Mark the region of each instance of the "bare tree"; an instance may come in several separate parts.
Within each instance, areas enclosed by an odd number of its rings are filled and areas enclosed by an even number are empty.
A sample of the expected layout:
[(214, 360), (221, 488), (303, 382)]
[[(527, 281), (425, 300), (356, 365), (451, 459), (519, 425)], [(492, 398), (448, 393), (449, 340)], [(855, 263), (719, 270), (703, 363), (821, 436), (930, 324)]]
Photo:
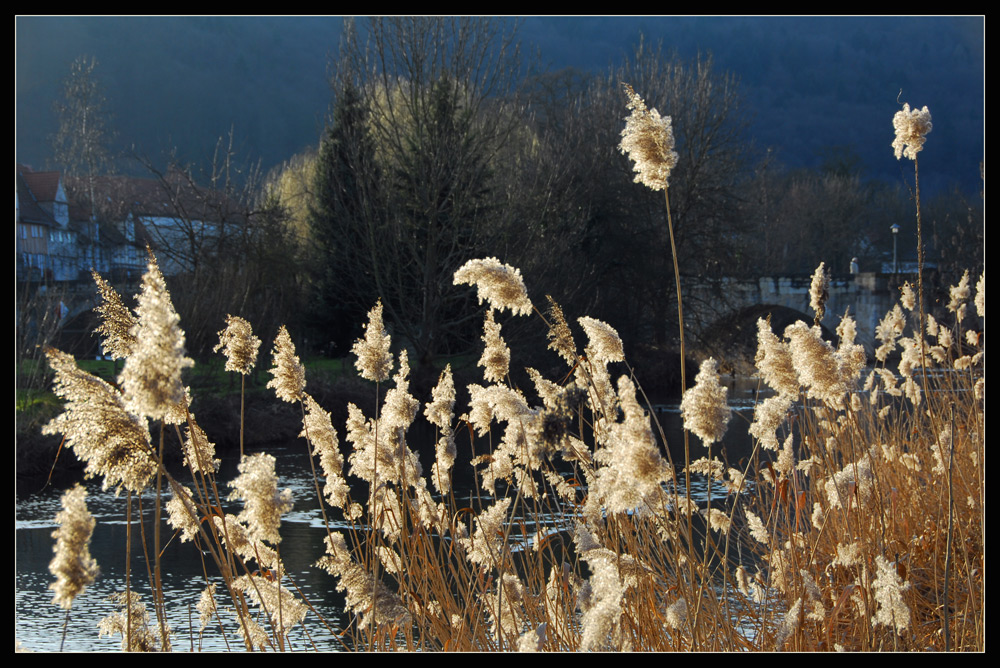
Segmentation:
[(740, 185), (749, 164), (751, 146), (746, 135), (747, 122), (737, 81), (732, 75), (715, 71), (710, 55), (687, 62), (640, 42), (631, 58), (605, 76), (582, 82), (582, 92), (568, 96), (565, 142), (571, 149), (576, 183), (582, 183), (580, 206), (586, 217), (581, 243), (585, 267), (577, 272), (593, 281), (596, 300), (589, 308), (611, 321), (631, 324), (624, 335), (628, 341), (667, 345), (676, 329), (669, 296), (675, 290), (667, 233), (667, 222), (663, 196), (633, 183), (634, 175), (628, 160), (618, 149), (627, 110), (623, 84), (628, 82), (650, 107), (671, 118), (679, 159), (670, 176), (670, 203), (682, 274), (708, 278), (727, 274), (739, 250), (739, 233), (742, 224), (739, 207)]
[(297, 312), (300, 277), (295, 240), (287, 225), (288, 213), (275, 196), (263, 187), (258, 165), (241, 162), (233, 148), (233, 134), (218, 141), (210, 171), (199, 179), (188, 169), (173, 165), (163, 171), (145, 156), (135, 156), (155, 178), (151, 180), (120, 179), (148, 191), (143, 194), (148, 200), (135, 217), (143, 224), (152, 248), (167, 276), (177, 309), (186, 327), (188, 351), (199, 358), (209, 355), (217, 340), (216, 334), (230, 313), (252, 321), (256, 329), (266, 336)]
[[(39, 391), (47, 386), (50, 374), (44, 361), (44, 351), (47, 346), (55, 345), (60, 332), (61, 304), (64, 297), (63, 292), (51, 284), (23, 282), (17, 285), (15, 310), (16, 320), (16, 370), (16, 387), (26, 392)], [(18, 408), (22, 406), (18, 395)]]
[(320, 152), (313, 227), (332, 272), (329, 280), (345, 289), (338, 296), (361, 314), (381, 297), (394, 328), (417, 353), (423, 364), (467, 339), (467, 293), (452, 286), (452, 273), (469, 258), (483, 253), (508, 256), (514, 209), (508, 206), (519, 195), (506, 187), (500, 170), (510, 168), (506, 152), (526, 123), (516, 95), (521, 69), (513, 31), (507, 21), (475, 18), (408, 18), (374, 19), (361, 26), (348, 23), (333, 83), (338, 102)]
[(95, 202), (95, 179), (111, 164), (111, 151), (109, 146), (114, 137), (107, 100), (94, 74), (98, 64), (96, 58), (80, 56), (72, 63), (69, 76), (64, 81), (62, 98), (56, 102), (55, 108), (59, 121), (59, 128), (52, 138), (54, 164), (68, 176), (76, 179), (83, 186), (80, 192), (74, 194), (78, 198), (82, 195), (90, 205)]

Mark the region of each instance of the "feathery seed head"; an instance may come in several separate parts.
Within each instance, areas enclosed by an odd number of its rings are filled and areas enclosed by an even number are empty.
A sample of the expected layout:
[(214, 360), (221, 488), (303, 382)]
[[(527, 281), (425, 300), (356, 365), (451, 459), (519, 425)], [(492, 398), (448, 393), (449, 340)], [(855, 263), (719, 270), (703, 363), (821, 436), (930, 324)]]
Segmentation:
[(702, 363), (693, 387), (685, 393), (680, 408), (685, 428), (699, 436), (705, 445), (720, 441), (726, 432), (731, 411), (727, 403), (728, 388), (720, 386), (716, 360), (709, 358)]
[(179, 485), (174, 488), (174, 495), (166, 504), (168, 515), (168, 524), (181, 532), (181, 542), (192, 541), (199, 532), (199, 519), (192, 493), (185, 486)]
[(840, 341), (836, 354), (839, 364), (841, 375), (845, 382), (855, 382), (859, 377), (867, 362), (867, 357), (863, 346), (855, 343), (857, 328), (854, 319), (845, 314), (837, 328), (837, 334)]
[(342, 535), (334, 532), (325, 539), (327, 556), (323, 557), (316, 565), (326, 570), (338, 578), (337, 590), (346, 593), (345, 608), (360, 616), (359, 627), (370, 628), (373, 623), (379, 625), (398, 624), (402, 626), (410, 622), (411, 617), (403, 601), (380, 580), (374, 580), (370, 570), (363, 568), (354, 561)]
[(244, 500), (244, 509), (237, 518), (245, 522), (249, 529), (248, 533), (251, 539), (267, 541), (274, 545), (280, 543), (281, 537), (278, 531), (281, 515), (291, 510), (293, 504), (291, 490), (278, 491), (276, 474), (274, 468), (275, 460), (273, 456), (263, 453), (250, 456), (244, 456), (239, 465), (240, 476), (231, 482), (230, 486), (233, 490), (229, 498)]
[(454, 382), (450, 365), (449, 363), (439, 377), (439, 381), (432, 391), (432, 401), (425, 406), (425, 415), (427, 420), (442, 430), (450, 428), (453, 417), (454, 404), (456, 399)]
[(825, 305), (829, 297), (829, 287), (830, 277), (828, 273), (825, 269), (825, 263), (821, 262), (812, 276), (810, 291), (810, 306), (815, 312), (815, 317), (814, 324), (819, 324), (825, 316)]
[(62, 495), (62, 511), (57, 514), (55, 520), (60, 526), (51, 536), (57, 540), (53, 549), (55, 556), (50, 563), (49, 570), (57, 579), (48, 587), (56, 593), (52, 602), (68, 610), (76, 596), (95, 580), (99, 573), (98, 565), (89, 552), (89, 544), (96, 521), (86, 508), (86, 490), (78, 484)]
[(520, 636), (518, 643), (518, 652), (538, 652), (543, 650), (546, 640), (547, 623), (543, 622), (533, 629), (530, 629)]
[(785, 336), (789, 341), (792, 363), (797, 372), (801, 385), (807, 389), (808, 396), (821, 400), (833, 407), (839, 407), (847, 391), (846, 379), (841, 375), (840, 362), (831, 345), (822, 339), (820, 327), (816, 326), (809, 328), (803, 321), (798, 321), (786, 328)]
[(599, 363), (620, 362), (625, 360), (622, 341), (616, 330), (609, 325), (599, 320), (588, 317), (582, 317), (577, 320), (588, 336), (589, 344), (587, 350), (590, 358)]
[(648, 110), (643, 99), (627, 84), (623, 84), (628, 98), (627, 108), (632, 111), (626, 120), (626, 128), (621, 132), (622, 139), (618, 149), (634, 162), (635, 182), (643, 184), (655, 191), (662, 190), (668, 186), (668, 178), (678, 159), (678, 155), (674, 149), (675, 144), (670, 116), (661, 117), (656, 109)]
[(799, 383), (788, 344), (782, 341), (772, 332), (769, 319), (760, 318), (757, 323), (758, 329), (758, 349), (755, 360), (756, 365), (763, 379), (770, 387), (787, 396), (797, 396), (799, 391)]
[(186, 437), (182, 447), (184, 458), (184, 464), (191, 467), (192, 471), (213, 473), (218, 470), (221, 460), (215, 458), (215, 445), (209, 441), (207, 435), (195, 421), (192, 414), (186, 433)]
[(618, 382), (618, 393), (624, 421), (609, 424), (607, 435), (602, 437), (608, 445), (597, 453), (608, 464), (598, 469), (598, 478), (591, 491), (591, 499), (600, 502), (609, 513), (625, 513), (647, 504), (655, 505), (663, 481), (668, 478), (666, 462), (661, 455), (651, 429), (649, 416), (637, 401), (635, 385), (627, 376), (621, 376)]
[(883, 625), (894, 629), (898, 633), (902, 633), (910, 627), (910, 612), (903, 595), (910, 587), (910, 583), (903, 581), (899, 574), (895, 563), (890, 562), (881, 555), (875, 555), (877, 575), (874, 583), (875, 599), (878, 605), (875, 616), (872, 620), (873, 626)]
[(349, 487), (343, 476), (343, 458), (340, 452), (338, 435), (332, 424), (330, 414), (322, 409), (312, 396), (304, 393), (306, 413), (303, 422), (304, 429), (299, 435), (307, 438), (319, 455), (326, 482), (324, 489), (324, 494), (332, 505), (345, 509), (349, 500)]
[(731, 525), (730, 517), (724, 511), (713, 508), (707, 508), (702, 511), (703, 515), (707, 517), (710, 526), (712, 530), (727, 534)]
[(678, 599), (665, 610), (665, 619), (668, 626), (676, 630), (680, 630), (684, 628), (688, 620), (688, 611), (686, 599), (682, 597)]
[(856, 462), (845, 465), (842, 470), (835, 474), (824, 483), (829, 508), (846, 508), (849, 502), (863, 507), (868, 504), (875, 489), (875, 481), (874, 474), (871, 469), (871, 456), (867, 454)]
[(213, 513), (211, 517), (216, 532), (225, 542), (228, 549), (239, 556), (247, 563), (256, 562), (261, 569), (282, 569), (281, 563), (276, 551), (260, 540), (250, 538), (248, 529), (236, 516), (229, 514), (223, 516)]
[(529, 298), (519, 269), (503, 263), (493, 257), (482, 259), (470, 260), (455, 272), (453, 283), (457, 285), (476, 285), (479, 303), (488, 302), (491, 308), (501, 311), (507, 307), (515, 315), (529, 315), (533, 308)]
[(194, 361), (184, 355), (185, 335), (179, 324), (180, 319), (174, 308), (162, 274), (155, 257), (150, 254), (147, 273), (143, 277), (137, 308), (138, 320), (132, 331), (137, 344), (127, 359), (119, 380), (128, 403), (136, 413), (164, 421), (186, 395), (181, 373), (184, 368), (193, 366)]
[(376, 306), (369, 312), (368, 322), (365, 326), (365, 338), (357, 340), (352, 348), (352, 352), (358, 357), (355, 365), (363, 378), (376, 382), (381, 382), (388, 379), (392, 368), (392, 356), (390, 351), (391, 337), (386, 331), (383, 324), (383, 306), (380, 299)]
[(484, 378), (489, 382), (501, 382), (508, 374), (511, 353), (500, 334), (501, 326), (495, 322), (493, 309), (489, 309), (487, 313), (482, 339), (486, 345), (477, 366), (485, 367)]
[(745, 509), (745, 513), (750, 531), (753, 538), (763, 545), (767, 545), (769, 541), (769, 533), (761, 518), (749, 510)]
[(101, 304), (94, 309), (101, 318), (101, 325), (94, 331), (103, 337), (102, 346), (104, 353), (112, 355), (116, 358), (127, 358), (136, 346), (136, 341), (133, 329), (138, 323), (137, 319), (124, 304), (119, 294), (95, 271), (91, 271), (101, 298)]
[(150, 437), (146, 420), (128, 410), (121, 394), (108, 383), (80, 369), (71, 356), (51, 348), (46, 351), (49, 365), (55, 373), (54, 393), (65, 400), (64, 412), (49, 423), (41, 430), (45, 434), (61, 433), (65, 435), (66, 443), (86, 465), (86, 476), (91, 477), (96, 475), (104, 477), (104, 490), (118, 484), (133, 492), (141, 491), (155, 472), (156, 464), (152, 455)]
[(976, 290), (977, 290), (975, 299), (975, 303), (978, 315), (984, 318), (985, 316), (985, 270), (977, 283)]
[(293, 403), (301, 399), (306, 384), (304, 367), (295, 353), (295, 348), (284, 324), (280, 329), (275, 341), (272, 353), (274, 367), (268, 371), (275, 377), (267, 383), (267, 388), (274, 388), (277, 396), (284, 401)]
[(170, 651), (170, 625), (165, 626), (166, 634), (164, 646), (160, 646), (160, 637), (151, 630), (149, 616), (139, 594), (132, 591), (113, 594), (109, 598), (119, 610), (98, 622), (99, 637), (117, 635), (122, 637), (122, 651), (143, 652)]
[(432, 482), (443, 495), (451, 489), (451, 473), (457, 453), (454, 435), (451, 425), (454, 417), (455, 389), (450, 363), (441, 375), (438, 383), (432, 391), (432, 401), (425, 406), (425, 415), (428, 421), (440, 430), (440, 436), (436, 444), (436, 457), (431, 472)]
[(222, 348), (227, 359), (226, 370), (248, 375), (255, 365), (261, 340), (253, 334), (251, 326), (245, 319), (227, 314), (227, 328), (219, 332), (220, 342), (213, 348), (213, 352), (217, 352)]
[(876, 329), (876, 338), (884, 343), (876, 350), (875, 355), (877, 360), (884, 362), (888, 356), (897, 347), (897, 341), (904, 331), (906, 319), (904, 314), (898, 303), (886, 315), (880, 322)]
[(767, 398), (757, 404), (754, 410), (754, 419), (749, 429), (750, 434), (760, 440), (764, 448), (777, 451), (778, 447), (776, 432), (785, 419), (796, 395), (781, 393)]
[(215, 603), (214, 596), (216, 588), (216, 584), (209, 584), (202, 592), (199, 599), (199, 603), (195, 606), (199, 613), (199, 618), (202, 632), (210, 624), (212, 619), (217, 613), (217, 607)]
[(561, 308), (548, 294), (546, 298), (549, 304), (548, 314), (552, 321), (547, 337), (549, 341), (548, 348), (555, 351), (571, 365), (576, 364), (576, 347), (572, 334)]
[(507, 520), (507, 513), (511, 502), (511, 498), (500, 498), (492, 506), (478, 515), (475, 521), (476, 529), (472, 537), (461, 541), (467, 551), (467, 559), (471, 562), (493, 569), (498, 563), (503, 553), (503, 527)]
[(900, 303), (905, 309), (912, 312), (916, 307), (916, 296), (910, 283), (906, 281), (901, 289)]
[[(971, 294), (971, 290), (969, 284), (969, 272), (966, 270), (958, 285), (950, 286), (950, 299), (947, 309), (952, 312), (964, 315), (964, 309), (962, 308), (968, 300)], [(959, 320), (963, 319), (959, 316)]]
[(897, 161), (904, 156), (912, 160), (916, 160), (916, 154), (921, 151), (927, 135), (932, 129), (931, 116), (926, 106), (921, 110), (915, 109), (911, 111), (907, 102), (901, 111), (895, 114), (893, 120), (896, 136), (892, 144)]
[(286, 634), (296, 625), (302, 622), (306, 615), (308, 610), (305, 604), (280, 584), (260, 575), (244, 575), (234, 580), (233, 587), (246, 595), (253, 604), (268, 612), (272, 627), (280, 634)]

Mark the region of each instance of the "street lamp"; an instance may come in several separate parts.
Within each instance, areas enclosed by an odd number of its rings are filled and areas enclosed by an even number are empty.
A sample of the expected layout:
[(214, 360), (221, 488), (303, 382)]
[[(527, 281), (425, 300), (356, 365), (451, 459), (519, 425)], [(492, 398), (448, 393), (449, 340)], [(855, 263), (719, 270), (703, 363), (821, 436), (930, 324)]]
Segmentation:
[(893, 240), (893, 273), (898, 273), (897, 252), (897, 237), (901, 227), (897, 224), (893, 224), (890, 229), (892, 234)]

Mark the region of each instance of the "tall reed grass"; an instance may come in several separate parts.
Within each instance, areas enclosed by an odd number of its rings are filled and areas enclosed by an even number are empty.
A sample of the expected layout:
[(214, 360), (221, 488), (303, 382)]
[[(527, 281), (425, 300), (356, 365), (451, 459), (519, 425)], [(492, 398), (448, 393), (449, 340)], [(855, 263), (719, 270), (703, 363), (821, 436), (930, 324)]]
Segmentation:
[[(321, 620), (344, 650), (505, 651), (650, 650), (984, 650), (984, 383), (983, 336), (969, 303), (973, 297), (968, 275), (952, 290), (947, 320), (922, 319), (907, 295), (879, 325), (878, 365), (868, 369), (863, 348), (855, 343), (856, 324), (846, 315), (838, 328), (839, 345), (823, 341), (818, 327), (797, 323), (778, 333), (759, 321), (757, 362), (761, 395), (752, 420), (753, 453), (738, 469), (713, 456), (711, 447), (731, 425), (715, 362), (706, 360), (681, 406), (686, 429), (700, 438), (710, 454), (675, 466), (613, 327), (594, 318), (580, 317), (574, 326), (551, 298), (545, 311), (535, 307), (518, 270), (492, 258), (472, 260), (455, 273), (455, 283), (475, 287), (485, 305), (483, 383), (469, 385), (469, 406), (459, 407), (449, 367), (441, 375), (429, 402), (411, 394), (406, 351), (395, 354), (378, 303), (354, 349), (360, 375), (371, 381), (377, 409), (373, 416), (352, 404), (342, 432), (308, 392), (306, 373), (283, 327), (272, 347), (272, 387), (279, 399), (299, 407), (302, 435), (323, 512), (326, 554), (317, 564), (345, 596), (346, 623)], [(80, 370), (70, 357), (50, 349), (57, 393), (66, 400), (65, 412), (45, 429), (63, 434), (90, 474), (131, 495), (151, 486), (179, 542), (193, 541), (204, 553), (204, 592), (197, 604), (202, 631), (225, 633), (225, 615), (235, 618), (239, 636), (226, 642), (253, 651), (301, 649), (289, 634), (309, 615), (318, 615), (296, 586), (281, 561), (281, 518), (295, 503), (289, 490), (282, 491), (269, 454), (240, 455), (239, 476), (226, 484), (218, 476), (219, 459), (192, 412), (180, 371), (191, 364), (184, 354), (182, 333), (154, 257), (134, 317), (102, 282), (105, 347), (126, 360), (118, 388)], [(129, 576), (116, 600), (122, 611), (104, 620), (100, 632), (121, 635), (123, 649), (170, 649), (171, 634), (156, 558), (143, 578)], [(511, 381), (502, 317), (535, 317), (567, 367), (556, 379), (529, 369), (533, 388), (517, 388)], [(97, 569), (85, 552), (88, 521), (82, 494), (70, 491), (67, 504), (84, 527), (60, 530), (56, 602), (68, 608)], [(231, 358), (228, 368), (245, 375), (255, 363), (259, 343), (247, 322), (231, 317), (219, 347)], [(434, 464), (426, 472), (408, 435), (415, 421), (426, 419), (436, 430)], [(181, 484), (163, 465), (163, 432), (171, 430), (182, 445), (190, 487)], [(475, 483), (471, 502), (455, 494), (452, 478), (459, 450), (469, 450)], [(702, 475), (708, 481), (708, 500), (697, 503), (678, 476)], [(977, 317), (985, 317), (985, 276), (978, 278), (974, 303)], [(814, 308), (824, 306), (821, 266)], [(238, 515), (223, 511), (226, 500), (242, 501)], [(146, 612), (143, 596), (151, 597), (155, 623)], [(158, 558), (163, 541), (152, 526)]]

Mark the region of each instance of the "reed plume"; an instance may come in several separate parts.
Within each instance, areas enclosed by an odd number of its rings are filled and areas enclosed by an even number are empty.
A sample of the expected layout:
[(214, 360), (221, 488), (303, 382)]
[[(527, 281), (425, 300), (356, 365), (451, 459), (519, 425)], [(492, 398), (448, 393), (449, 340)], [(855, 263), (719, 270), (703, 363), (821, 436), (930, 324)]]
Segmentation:
[(279, 529), (281, 515), (291, 510), (293, 504), (291, 489), (279, 492), (274, 467), (275, 461), (274, 457), (265, 453), (261, 453), (244, 457), (239, 466), (240, 475), (229, 484), (232, 489), (230, 499), (244, 500), (244, 509), (237, 518), (249, 528), (248, 534), (251, 540), (262, 540), (276, 546), (281, 540)]
[(902, 110), (894, 114), (893, 123), (896, 135), (892, 145), (897, 161), (905, 156), (909, 159), (916, 160), (917, 153), (921, 151), (926, 140), (926, 136), (932, 129), (931, 115), (926, 105), (920, 110), (915, 109), (911, 110), (909, 104), (905, 103)]
[(515, 315), (529, 315), (533, 308), (519, 270), (503, 263), (493, 257), (476, 260), (470, 260), (455, 272), (453, 281), (455, 285), (467, 284), (476, 286), (480, 305), (487, 301), (491, 308), (500, 311), (508, 309)]
[(89, 550), (89, 544), (96, 522), (86, 507), (86, 490), (78, 484), (63, 494), (61, 502), (63, 508), (54, 519), (61, 526), (51, 534), (56, 541), (54, 548), (55, 556), (49, 566), (50, 572), (57, 578), (49, 587), (56, 593), (52, 602), (68, 610), (77, 596), (96, 579), (100, 571)]
[(383, 324), (383, 307), (380, 299), (375, 307), (368, 313), (368, 322), (365, 326), (365, 338), (357, 340), (351, 350), (358, 358), (355, 364), (362, 377), (370, 381), (381, 382), (388, 379), (392, 368), (392, 356), (390, 352), (391, 338)]
[(301, 400), (306, 384), (304, 367), (295, 353), (295, 348), (285, 326), (281, 326), (275, 341), (272, 353), (273, 357), (273, 367), (269, 371), (274, 377), (266, 386), (274, 389), (277, 397), (287, 402), (293, 403)]
[(812, 277), (810, 291), (810, 307), (814, 310), (815, 314), (814, 325), (819, 325), (825, 317), (825, 305), (829, 298), (829, 288), (830, 278), (829, 274), (825, 269), (825, 262), (820, 262)]
[(213, 352), (223, 351), (227, 359), (225, 370), (237, 372), (245, 376), (251, 372), (256, 362), (261, 339), (253, 335), (251, 324), (244, 319), (236, 316), (227, 315), (227, 327), (219, 332), (220, 342), (213, 348)]
[(139, 595), (133, 592), (113, 594), (109, 599), (120, 609), (99, 622), (99, 636), (122, 635), (122, 650), (128, 652), (147, 652), (170, 651), (169, 634), (162, 643), (149, 627), (150, 620), (144, 604)]
[(136, 339), (133, 330), (138, 323), (137, 319), (125, 306), (120, 296), (109, 283), (102, 278), (96, 271), (92, 271), (92, 276), (98, 288), (101, 302), (95, 309), (101, 320), (101, 324), (94, 332), (103, 337), (102, 348), (105, 354), (118, 358), (125, 359), (129, 357), (136, 345)]
[(644, 101), (629, 84), (623, 84), (628, 98), (627, 108), (632, 111), (626, 120), (626, 128), (621, 132), (622, 139), (618, 149), (633, 161), (636, 174), (634, 181), (645, 185), (654, 191), (667, 189), (669, 174), (677, 163), (678, 155), (674, 149), (674, 138), (670, 116), (661, 117), (656, 109), (648, 109)]
[(685, 395), (680, 405), (681, 413), (685, 427), (698, 436), (706, 446), (721, 441), (727, 429), (731, 411), (727, 402), (728, 388), (719, 385), (718, 364), (712, 357), (703, 362), (695, 381), (695, 385)]
[(181, 376), (182, 369), (193, 366), (194, 362), (185, 355), (185, 335), (179, 324), (180, 319), (173, 306), (163, 275), (155, 258), (150, 254), (147, 271), (142, 280), (142, 290), (139, 296), (137, 309), (138, 321), (132, 330), (136, 343), (118, 379), (127, 401), (134, 413), (159, 420), (167, 419), (170, 414), (185, 398), (185, 388)]
[(145, 488), (156, 469), (156, 460), (152, 450), (148, 425), (145, 419), (131, 412), (127, 407), (121, 393), (104, 381), (81, 370), (71, 356), (54, 349), (46, 350), (50, 367), (55, 371), (54, 393), (65, 401), (64, 411), (42, 429), (44, 434), (63, 433), (66, 439), (66, 443), (86, 464), (85, 472), (88, 477), (103, 476), (105, 489), (115, 486), (138, 492)]
[(489, 382), (500, 382), (507, 376), (510, 362), (510, 351), (500, 333), (501, 328), (494, 318), (494, 310), (490, 309), (487, 313), (482, 340), (485, 344), (484, 351), (477, 365), (484, 368), (484, 378)]

